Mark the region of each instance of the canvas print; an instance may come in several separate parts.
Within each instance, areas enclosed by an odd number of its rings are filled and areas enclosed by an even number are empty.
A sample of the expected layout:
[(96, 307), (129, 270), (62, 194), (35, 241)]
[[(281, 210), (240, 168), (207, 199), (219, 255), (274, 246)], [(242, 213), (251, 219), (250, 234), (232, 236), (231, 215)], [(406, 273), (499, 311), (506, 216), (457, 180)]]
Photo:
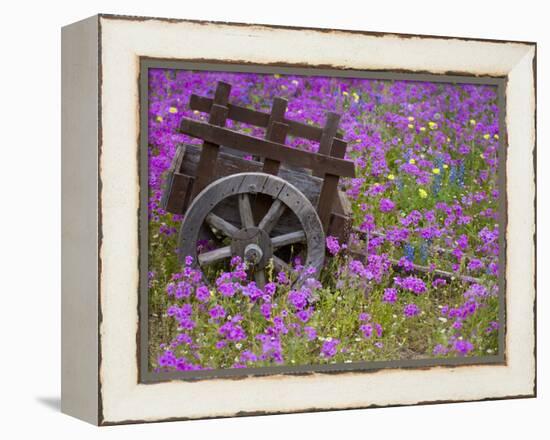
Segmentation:
[(501, 119), (496, 85), (453, 82), (380, 79), (276, 73), (230, 72), (159, 67), (148, 69), (147, 112), (147, 286), (147, 369), (153, 373), (233, 370), (281, 367), (365, 366), (377, 361), (402, 362), (430, 359), (435, 363), (502, 355), (502, 290), (504, 210), (500, 147)]

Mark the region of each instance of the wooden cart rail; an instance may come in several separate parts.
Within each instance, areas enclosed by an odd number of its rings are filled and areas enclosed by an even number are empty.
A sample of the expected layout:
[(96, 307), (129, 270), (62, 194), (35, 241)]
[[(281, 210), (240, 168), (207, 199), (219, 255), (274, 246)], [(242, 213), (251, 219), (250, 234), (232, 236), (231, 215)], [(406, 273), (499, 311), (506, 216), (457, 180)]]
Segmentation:
[[(267, 128), (270, 122), (270, 114), (265, 112), (255, 110), (229, 103), (227, 105), (228, 111), (227, 118), (235, 121), (252, 125), (259, 127)], [(315, 126), (288, 119), (283, 116), (279, 122), (283, 123), (288, 125), (288, 135), (302, 138), (318, 142), (320, 142), (323, 135), (323, 129)], [(210, 113), (214, 100), (194, 94), (191, 96), (189, 105), (191, 109), (201, 112)], [(286, 99), (280, 98), (275, 98), (275, 102), (279, 100), (286, 103)], [(342, 134), (337, 132), (335, 137), (341, 138)]]
[[(207, 142), (232, 148), (252, 155), (265, 157), (278, 162), (284, 162), (292, 166), (307, 168), (317, 173), (333, 174), (343, 177), (355, 177), (355, 168), (352, 162), (318, 153), (314, 153), (296, 149), (282, 144), (240, 133), (232, 130), (183, 117), (180, 124), (179, 132), (195, 138), (199, 138)], [(347, 144), (343, 141), (335, 139), (332, 147), (340, 148)]]

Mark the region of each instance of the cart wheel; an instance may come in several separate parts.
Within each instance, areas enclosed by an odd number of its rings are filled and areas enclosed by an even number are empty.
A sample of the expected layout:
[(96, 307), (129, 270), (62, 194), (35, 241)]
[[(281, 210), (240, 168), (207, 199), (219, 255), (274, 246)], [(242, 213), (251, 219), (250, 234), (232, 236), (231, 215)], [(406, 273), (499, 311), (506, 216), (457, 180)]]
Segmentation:
[[(186, 256), (192, 256), (194, 263), (202, 268), (238, 256), (244, 259), (250, 272), (259, 286), (264, 286), (266, 278), (265, 269), (271, 259), (276, 270), (290, 270), (289, 262), (275, 255), (275, 251), (286, 246), (301, 244), (305, 250), (305, 266), (314, 268), (317, 276), (324, 262), (325, 248), (325, 238), (321, 222), (312, 204), (295, 186), (276, 176), (263, 173), (240, 173), (218, 179), (202, 190), (193, 200), (184, 216), (179, 235), (179, 257), (182, 262)], [(220, 247), (197, 254), (197, 244), (206, 226), (225, 237)], [(230, 197), (234, 198), (240, 215), (240, 225), (233, 224), (223, 218), (223, 212), (215, 214), (213, 210), (221, 202)], [(271, 233), (285, 210), (291, 211), (296, 217), (300, 226), (298, 230), (275, 236)], [(257, 195), (266, 195), (272, 198), (271, 205), (261, 220), (256, 224), (253, 213)], [(297, 279), (296, 284), (300, 284), (305, 280)]]

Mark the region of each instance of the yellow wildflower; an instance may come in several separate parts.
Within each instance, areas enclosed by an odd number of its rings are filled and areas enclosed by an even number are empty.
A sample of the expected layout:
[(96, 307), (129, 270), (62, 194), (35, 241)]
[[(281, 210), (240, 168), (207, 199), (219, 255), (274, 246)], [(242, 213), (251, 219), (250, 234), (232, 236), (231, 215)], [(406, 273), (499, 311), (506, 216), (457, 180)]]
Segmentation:
[(485, 139), (489, 139), (490, 138), (490, 134), (484, 134), (483, 137)]
[(354, 99), (355, 102), (357, 103), (359, 100), (359, 95), (355, 92), (353, 92), (352, 95)]
[(420, 129), (420, 131), (424, 131), (427, 129), (424, 127), (420, 127), (419, 131)]
[(342, 94), (345, 96), (349, 96), (349, 93), (347, 91), (343, 91)]
[(392, 174), (388, 174), (387, 178), (390, 180), (394, 180), (395, 178), (396, 177)]
[(158, 115), (156, 118), (156, 121), (159, 122), (163, 122), (163, 120), (162, 116)]
[(280, 75), (278, 74), (274, 74), (274, 78), (279, 79), (280, 77)]
[(437, 129), (438, 127), (437, 123), (433, 122), (434, 121), (429, 121), (428, 124), (430, 129)]
[(193, 113), (197, 115), (200, 113), (198, 110), (194, 110)]
[(471, 120), (469, 121), (471, 125), (475, 125), (476, 123), (477, 122), (473, 119), (469, 119)]
[(408, 120), (412, 122), (413, 121), (416, 119), (412, 116), (410, 116), (409, 115)]
[(484, 153), (481, 153), (480, 156), (480, 158), (485, 159), (485, 157)]
[(450, 142), (451, 140), (448, 136), (447, 138), (447, 142)]
[(494, 139), (498, 140), (499, 139), (499, 135), (498, 134), (494, 134)]
[(415, 164), (416, 163), (415, 159), (411, 158), (409, 161), (410, 164)]
[(443, 164), (443, 168), (446, 169), (448, 168), (448, 165), (447, 164)]
[(172, 106), (172, 107), (169, 108), (169, 113), (174, 114), (178, 112), (178, 109), (177, 108)]
[(412, 124), (408, 124), (408, 128), (411, 129), (415, 128), (414, 127), (414, 125)]
[(427, 194), (426, 190), (422, 189), (424, 188), (419, 188), (419, 191), (418, 191), (421, 198), (426, 198), (428, 194)]
[(440, 174), (440, 169), (438, 168), (433, 168), (432, 170), (433, 174), (437, 174), (436, 175)]

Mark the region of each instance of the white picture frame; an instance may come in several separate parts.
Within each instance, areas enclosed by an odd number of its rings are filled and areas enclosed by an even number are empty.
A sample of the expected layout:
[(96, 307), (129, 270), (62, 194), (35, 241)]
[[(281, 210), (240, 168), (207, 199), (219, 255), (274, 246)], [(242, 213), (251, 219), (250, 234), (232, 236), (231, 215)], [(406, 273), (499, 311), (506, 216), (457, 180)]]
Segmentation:
[[(536, 395), (535, 295), (536, 107), (536, 44), (530, 43), (435, 37), (163, 19), (98, 15), (63, 28), (62, 39), (62, 408), (63, 412), (98, 425), (356, 408), (527, 397)], [(221, 62), (356, 69), (368, 71), (466, 75), (506, 79), (505, 121), (506, 127), (506, 271), (505, 362), (498, 364), (439, 366), (340, 372), (332, 374), (250, 376), (242, 379), (214, 378), (195, 381), (140, 383), (137, 333), (139, 325), (139, 152), (140, 124), (139, 89), (140, 59), (205, 60)]]

